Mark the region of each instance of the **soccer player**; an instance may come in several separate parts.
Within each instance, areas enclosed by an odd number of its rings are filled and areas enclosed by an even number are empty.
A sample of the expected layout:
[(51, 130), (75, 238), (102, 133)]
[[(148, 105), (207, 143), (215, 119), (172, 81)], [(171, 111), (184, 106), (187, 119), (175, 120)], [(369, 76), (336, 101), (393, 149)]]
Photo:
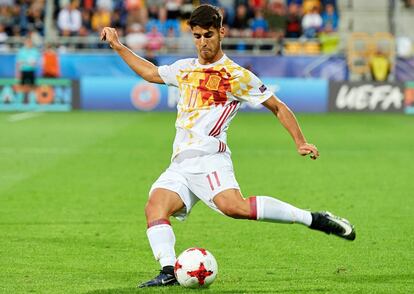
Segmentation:
[(260, 196), (243, 197), (235, 177), (229, 148), (226, 142), (226, 131), (242, 103), (249, 102), (255, 105), (262, 104), (272, 112), (291, 135), (296, 145), (298, 153), (303, 156), (309, 155), (314, 160), (320, 156), (316, 146), (307, 142), (292, 111), (271, 92), (265, 86), (254, 74), (238, 65), (225, 55), (220, 46), (225, 33), (219, 8), (209, 5), (201, 5), (193, 11), (189, 20), (198, 57), (178, 60), (171, 65), (156, 66), (135, 54), (120, 42), (115, 29), (106, 27), (102, 30), (101, 39), (107, 41), (110, 45), (137, 74), (147, 81), (178, 87), (180, 91), (180, 98), (177, 106), (176, 135), (174, 142), (171, 164), (151, 187), (145, 211), (147, 223), (147, 236), (155, 258), (160, 262), (161, 268), (160, 275), (138, 286), (143, 287), (172, 285), (177, 283), (173, 273), (176, 256), (174, 248), (175, 237), (169, 218), (173, 215), (181, 221), (187, 216), (196, 202), (200, 200), (214, 210), (232, 218), (281, 223), (299, 223), (314, 229), (349, 240), (355, 240), (355, 230), (347, 220), (335, 216), (327, 212), (311, 212), (300, 209), (272, 197)]
[(33, 90), (36, 84), (36, 72), (37, 68), (40, 58), (40, 54), (39, 50), (35, 47), (33, 45), (32, 37), (29, 35), (24, 42), (24, 46), (20, 48), (17, 54), (16, 61), (16, 72), (20, 80), (21, 89), (25, 94)]

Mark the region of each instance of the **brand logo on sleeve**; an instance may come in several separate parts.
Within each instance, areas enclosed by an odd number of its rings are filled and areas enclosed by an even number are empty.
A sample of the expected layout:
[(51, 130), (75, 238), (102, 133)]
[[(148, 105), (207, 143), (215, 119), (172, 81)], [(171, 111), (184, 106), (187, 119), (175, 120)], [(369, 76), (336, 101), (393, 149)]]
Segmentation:
[(267, 90), (267, 88), (263, 83), (263, 85), (259, 87), (260, 92), (263, 93)]

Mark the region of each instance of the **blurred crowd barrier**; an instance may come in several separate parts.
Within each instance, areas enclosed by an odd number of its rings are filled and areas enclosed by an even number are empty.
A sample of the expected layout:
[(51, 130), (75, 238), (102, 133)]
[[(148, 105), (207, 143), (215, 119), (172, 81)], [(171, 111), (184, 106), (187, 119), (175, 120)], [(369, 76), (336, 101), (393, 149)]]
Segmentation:
[[(78, 80), (56, 79), (39, 79), (36, 86), (28, 92), (21, 91), (18, 79), (0, 79), (0, 111), (69, 111), (76, 109), (91, 111), (175, 111), (179, 95), (177, 88), (156, 84), (151, 84), (137, 77), (103, 76), (84, 76)], [(342, 112), (362, 112), (399, 113), (414, 114), (414, 82), (364, 82), (330, 81), (323, 79), (281, 78), (268, 77), (264, 76), (262, 79), (266, 86), (279, 97), (296, 112), (311, 113)], [(262, 105), (254, 106), (246, 103), (242, 105), (242, 111), (267, 111)]]
[[(273, 77), (298, 77), (321, 78), (333, 80), (347, 80), (347, 67), (345, 57), (338, 55), (325, 56), (322, 59), (318, 56), (266, 56), (227, 54), (240, 65), (250, 70), (260, 77), (264, 76)], [(85, 53), (81, 54), (69, 53), (59, 53), (60, 76), (72, 79), (79, 79), (84, 76), (136, 76), (123, 61), (120, 57), (113, 53)], [(0, 63), (5, 66), (0, 66), (0, 77), (7, 78), (16, 76), (15, 66), (16, 60), (16, 54), (4, 54), (0, 56)], [(194, 57), (193, 53), (186, 55), (166, 55), (152, 56), (150, 60), (159, 65), (170, 64), (181, 58)], [(38, 76), (42, 76), (42, 66), (40, 62), (38, 70)]]

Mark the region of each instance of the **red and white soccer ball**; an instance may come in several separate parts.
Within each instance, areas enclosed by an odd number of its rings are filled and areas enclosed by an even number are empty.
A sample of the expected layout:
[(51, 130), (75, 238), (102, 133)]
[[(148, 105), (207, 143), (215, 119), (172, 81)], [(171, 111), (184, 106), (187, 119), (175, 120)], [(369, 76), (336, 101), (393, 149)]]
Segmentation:
[(180, 285), (191, 288), (207, 287), (212, 284), (216, 277), (218, 270), (217, 262), (213, 255), (208, 251), (202, 248), (189, 248), (180, 254), (177, 259), (175, 265), (174, 271), (177, 279)]

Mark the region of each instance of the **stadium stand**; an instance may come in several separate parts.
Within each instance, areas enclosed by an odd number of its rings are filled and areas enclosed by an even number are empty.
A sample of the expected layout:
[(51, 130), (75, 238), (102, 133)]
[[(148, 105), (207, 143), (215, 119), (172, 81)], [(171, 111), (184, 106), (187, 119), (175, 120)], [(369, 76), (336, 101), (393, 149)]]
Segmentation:
[[(248, 1), (236, 0), (128, 0), (2, 0), (0, 4), (0, 51), (14, 50), (20, 46), (25, 36), (29, 34), (40, 43), (54, 43), (62, 50), (92, 50), (108, 48), (99, 43), (98, 36), (101, 29), (105, 26), (116, 27), (120, 36), (127, 43), (135, 40), (134, 50), (150, 49), (164, 53), (168, 52), (189, 51), (180, 44), (188, 46), (188, 42), (177, 41), (177, 38), (189, 39), (189, 32), (184, 29), (189, 14), (193, 8), (201, 3), (208, 3), (222, 7), (224, 18), (224, 24), (228, 29), (230, 37), (224, 47), (228, 50), (241, 53), (265, 53), (272, 54), (283, 53), (292, 54), (296, 51), (301, 54), (318, 54), (322, 51), (318, 37), (321, 32), (328, 33), (335, 32), (338, 25), (339, 14), (336, 1), (304, 0), (289, 1), (279, 0), (252, 0)], [(293, 49), (299, 44), (282, 46), (283, 40), (300, 39), (300, 50)]]
[[(103, 26), (115, 26), (122, 40), (133, 49), (145, 54), (149, 52), (154, 56), (162, 54), (189, 54), (193, 52), (192, 37), (186, 22), (193, 8), (201, 3), (208, 3), (221, 6), (229, 38), (224, 39), (223, 47), (229, 54), (270, 55), (278, 54), (292, 56), (306, 55), (313, 56), (345, 53), (352, 78), (356, 79), (371, 76), (372, 58), (376, 53), (388, 59), (391, 69), (389, 78), (393, 80), (393, 68), (396, 63), (396, 55), (408, 58), (412, 56), (412, 42), (414, 35), (411, 25), (414, 15), (413, 0), (395, 1), (382, 0), (378, 1), (350, 0), (345, 1), (327, 0), (150, 0), (57, 0), (50, 1), (39, 0), (0, 0), (0, 52), (16, 52), (26, 36), (30, 35), (36, 46), (41, 47), (52, 44), (61, 52), (109, 50), (108, 46), (99, 41), (99, 33)], [(377, 41), (381, 48), (373, 49), (371, 44), (373, 36), (353, 33), (360, 32), (371, 34), (374, 31), (399, 32)], [(411, 62), (403, 63), (404, 72), (411, 72)], [(322, 56), (320, 63), (326, 60)]]

